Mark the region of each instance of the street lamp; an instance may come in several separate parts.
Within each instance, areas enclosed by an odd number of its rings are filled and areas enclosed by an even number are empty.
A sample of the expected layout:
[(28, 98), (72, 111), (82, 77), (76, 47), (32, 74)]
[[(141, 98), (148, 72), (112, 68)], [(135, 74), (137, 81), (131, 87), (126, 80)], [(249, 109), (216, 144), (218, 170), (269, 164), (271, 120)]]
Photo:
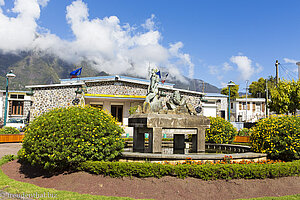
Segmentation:
[(5, 105), (4, 120), (4, 126), (6, 126), (7, 116), (7, 111), (8, 95), (8, 83), (10, 78), (13, 78), (17, 76), (11, 72), (13, 71), (11, 69), (10, 72), (9, 71), (6, 75), (6, 96)]
[(230, 83), (229, 81), (227, 85), (228, 87), (229, 94), (228, 101), (228, 119), (230, 123), (230, 87), (235, 85), (236, 84), (232, 81), (230, 81)]

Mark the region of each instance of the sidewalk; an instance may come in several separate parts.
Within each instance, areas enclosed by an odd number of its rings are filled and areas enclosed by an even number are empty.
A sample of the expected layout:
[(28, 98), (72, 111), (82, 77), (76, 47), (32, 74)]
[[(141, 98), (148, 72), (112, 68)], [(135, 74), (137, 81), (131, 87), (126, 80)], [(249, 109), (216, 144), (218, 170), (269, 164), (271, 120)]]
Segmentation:
[(22, 145), (22, 143), (0, 143), (0, 158), (1, 158), (5, 155), (11, 154), (16, 155), (17, 155), (17, 152), (21, 149)]

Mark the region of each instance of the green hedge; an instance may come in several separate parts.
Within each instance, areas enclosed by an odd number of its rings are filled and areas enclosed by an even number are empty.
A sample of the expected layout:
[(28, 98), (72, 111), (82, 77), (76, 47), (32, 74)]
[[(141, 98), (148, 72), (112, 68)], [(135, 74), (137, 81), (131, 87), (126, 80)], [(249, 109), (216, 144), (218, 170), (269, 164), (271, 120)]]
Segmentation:
[(16, 128), (12, 127), (8, 127), (6, 126), (0, 129), (0, 134), (20, 134), (20, 131)]
[(95, 174), (102, 174), (106, 176), (117, 177), (135, 176), (136, 177), (155, 177), (160, 178), (164, 176), (175, 176), (181, 178), (192, 177), (205, 180), (226, 179), (238, 179), (242, 178), (247, 179), (255, 179), (274, 178), (290, 176), (300, 176), (300, 160), (296, 161), (283, 163), (265, 164), (252, 163), (250, 164), (212, 164), (194, 165), (182, 164), (176, 165), (152, 163), (124, 162), (115, 162), (93, 161), (89, 161), (82, 163), (78, 169), (82, 171), (86, 171)]

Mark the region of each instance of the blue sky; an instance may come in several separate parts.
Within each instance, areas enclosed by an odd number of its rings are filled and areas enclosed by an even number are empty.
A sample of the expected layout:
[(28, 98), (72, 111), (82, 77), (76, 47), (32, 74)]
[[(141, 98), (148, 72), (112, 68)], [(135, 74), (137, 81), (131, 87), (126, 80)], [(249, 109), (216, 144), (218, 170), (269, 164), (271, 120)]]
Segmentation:
[[(3, 17), (0, 16), (0, 28), (8, 26), (13, 30), (17, 25), (12, 24), (4, 26), (1, 19), (18, 19), (22, 13), (27, 13), (31, 21), (26, 19), (27, 27), (32, 27), (24, 37), (25, 41), (28, 35), (28, 42), (23, 45), (15, 45), (13, 41), (0, 48), (9, 51), (16, 51), (31, 48), (51, 49), (52, 52), (63, 52), (58, 55), (70, 61), (78, 62), (76, 55), (90, 59), (97, 63), (95, 67), (101, 70), (112, 70), (111, 73), (116, 73), (123, 70), (130, 70), (128, 63), (133, 63), (137, 74), (145, 75), (147, 68), (146, 63), (150, 62), (151, 66), (156, 65), (170, 69), (170, 73), (177, 77), (181, 74), (206, 81), (221, 88), (230, 80), (240, 84), (240, 88), (245, 88), (245, 80), (256, 81), (260, 77), (275, 76), (275, 68), (274, 63), (277, 58), (281, 64), (280, 76), (287, 79), (297, 76), (297, 68), (295, 62), (300, 60), (299, 52), (300, 36), (300, 1), (252, 0), (239, 1), (235, 0), (212, 0), (208, 1), (196, 0), (176, 0), (168, 1), (154, 0), (150, 1), (142, 0), (111, 0), (107, 1), (95, 0), (72, 1), (50, 0), (39, 0), (39, 13), (34, 2), (37, 0), (19, 0), (14, 2), (0, 0), (2, 7)], [(111, 36), (105, 31), (109, 28), (118, 29), (111, 42), (106, 44), (105, 40)], [(40, 34), (39, 42), (32, 36), (32, 31)], [(0, 30), (0, 37), (7, 36), (7, 32)], [(93, 38), (95, 43), (102, 40), (97, 47), (93, 47)], [(62, 46), (68, 46), (70, 53), (64, 51)], [(28, 10), (19, 8), (28, 6)], [(108, 35), (101, 38), (101, 34)], [(148, 42), (144, 44), (145, 37)], [(7, 48), (8, 44), (12, 48)]]

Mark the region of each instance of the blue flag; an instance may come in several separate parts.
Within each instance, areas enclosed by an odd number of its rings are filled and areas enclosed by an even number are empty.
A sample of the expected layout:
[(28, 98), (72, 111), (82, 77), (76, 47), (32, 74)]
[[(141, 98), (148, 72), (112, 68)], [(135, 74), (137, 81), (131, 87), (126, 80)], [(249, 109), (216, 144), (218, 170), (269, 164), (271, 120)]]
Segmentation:
[(70, 73), (71, 77), (74, 78), (80, 75), (82, 70), (82, 66), (81, 68), (75, 70)]
[(161, 74), (159, 70), (157, 73), (156, 71), (156, 75), (159, 75), (159, 78), (161, 78)]

